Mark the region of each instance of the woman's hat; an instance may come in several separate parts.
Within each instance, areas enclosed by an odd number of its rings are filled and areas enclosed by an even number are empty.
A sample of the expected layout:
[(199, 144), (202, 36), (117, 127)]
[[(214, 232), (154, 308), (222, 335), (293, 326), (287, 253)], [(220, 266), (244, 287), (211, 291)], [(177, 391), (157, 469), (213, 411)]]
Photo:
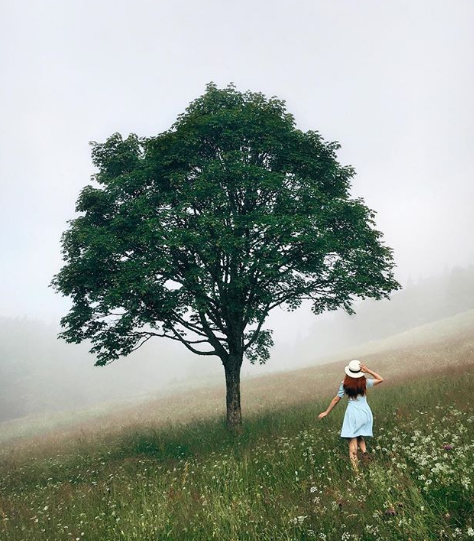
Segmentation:
[(360, 369), (361, 364), (359, 360), (351, 360), (348, 365), (344, 368), (346, 374), (349, 376), (354, 378), (358, 378), (364, 376), (364, 372), (362, 372), (361, 367)]

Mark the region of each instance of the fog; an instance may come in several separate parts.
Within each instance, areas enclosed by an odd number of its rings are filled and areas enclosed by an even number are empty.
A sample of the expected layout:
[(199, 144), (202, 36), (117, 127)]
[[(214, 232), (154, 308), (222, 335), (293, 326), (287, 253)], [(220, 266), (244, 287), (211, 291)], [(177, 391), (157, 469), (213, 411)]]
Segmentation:
[[(19, 2), (4, 0), (0, 6), (0, 116), (2, 124), (0, 139), (0, 375), (22, 391), (31, 407), (6, 413), (3, 418), (38, 410), (77, 406), (138, 395), (150, 391), (169, 391), (187, 379), (224, 378), (219, 359), (195, 357), (178, 344), (156, 339), (131, 355), (103, 368), (94, 367), (86, 344), (70, 345), (56, 340), (60, 320), (72, 304), (47, 286), (61, 267), (60, 237), (74, 213), (75, 199), (94, 173), (88, 141), (102, 142), (113, 132), (151, 136), (166, 130), (192, 100), (203, 93), (210, 80), (222, 87), (233, 81), (239, 90), (261, 91), (285, 100), (300, 129), (317, 129), (326, 140), (340, 142), (339, 160), (356, 168), (352, 191), (377, 212), (377, 225), (394, 251), (397, 278), (407, 289), (434, 283), (447, 285), (451, 273), (474, 264), (474, 213), (470, 210), (474, 199), (473, 42), (474, 4), (469, 0), (306, 1), (177, 1), (173, 2), (90, 0)], [(308, 303), (292, 314), (276, 308), (270, 315), (265, 326), (274, 330), (275, 347), (267, 367), (244, 365), (244, 375), (249, 376), (319, 362), (331, 351), (371, 337), (363, 320), (336, 313), (315, 317)], [(44, 383), (43, 375), (62, 396), (53, 407), (41, 401), (44, 392), (35, 393), (35, 381)], [(430, 312), (441, 317), (450, 313), (441, 297)], [(408, 318), (392, 331), (418, 323)], [(394, 316), (382, 301), (387, 322)], [(459, 302), (451, 311), (473, 308)], [(372, 328), (375, 336), (391, 331)], [(75, 380), (76, 396), (68, 391)]]

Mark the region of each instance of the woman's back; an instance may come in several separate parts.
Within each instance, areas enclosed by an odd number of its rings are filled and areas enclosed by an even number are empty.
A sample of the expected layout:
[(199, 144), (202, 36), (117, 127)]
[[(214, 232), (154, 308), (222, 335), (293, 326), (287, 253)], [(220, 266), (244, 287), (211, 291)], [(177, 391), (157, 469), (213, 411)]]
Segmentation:
[[(344, 391), (343, 382), (341, 382), (337, 395), (341, 398), (347, 395), (349, 404), (354, 403), (367, 403), (366, 396), (367, 395), (358, 395), (354, 398), (349, 397)], [(373, 387), (374, 383), (374, 379), (368, 379), (367, 378), (366, 383), (367, 388), (369, 388)]]

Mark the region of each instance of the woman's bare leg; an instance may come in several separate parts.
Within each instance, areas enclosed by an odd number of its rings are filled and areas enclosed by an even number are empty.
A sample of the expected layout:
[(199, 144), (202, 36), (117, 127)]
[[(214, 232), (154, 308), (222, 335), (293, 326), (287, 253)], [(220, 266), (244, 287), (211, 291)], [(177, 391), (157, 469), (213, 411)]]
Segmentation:
[(365, 453), (366, 451), (366, 444), (363, 436), (358, 436), (357, 438), (358, 444), (362, 453)]
[(357, 438), (353, 438), (349, 440), (349, 456), (353, 467), (355, 471), (358, 471), (358, 467), (357, 446)]

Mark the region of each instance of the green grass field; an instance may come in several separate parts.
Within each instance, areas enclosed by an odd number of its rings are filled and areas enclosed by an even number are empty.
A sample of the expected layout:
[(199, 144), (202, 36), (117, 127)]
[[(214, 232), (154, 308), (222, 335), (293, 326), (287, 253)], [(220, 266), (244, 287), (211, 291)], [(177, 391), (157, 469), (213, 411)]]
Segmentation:
[(374, 414), (374, 438), (366, 438), (374, 459), (357, 474), (351, 470), (346, 443), (338, 436), (346, 403), (342, 401), (323, 421), (316, 418), (337, 390), (345, 361), (246, 382), (242, 386), (244, 434), (232, 437), (224, 430), (224, 389), (205, 389), (119, 411), (114, 415), (52, 430), (43, 436), (17, 436), (3, 443), (0, 453), (0, 540), (39, 540), (223, 540), (409, 540), (474, 539), (474, 403), (472, 385), (474, 380), (473, 327), (460, 325), (450, 333), (434, 333), (427, 342), (375, 352), (363, 358), (366, 363), (388, 380), (368, 392), (368, 400)]

